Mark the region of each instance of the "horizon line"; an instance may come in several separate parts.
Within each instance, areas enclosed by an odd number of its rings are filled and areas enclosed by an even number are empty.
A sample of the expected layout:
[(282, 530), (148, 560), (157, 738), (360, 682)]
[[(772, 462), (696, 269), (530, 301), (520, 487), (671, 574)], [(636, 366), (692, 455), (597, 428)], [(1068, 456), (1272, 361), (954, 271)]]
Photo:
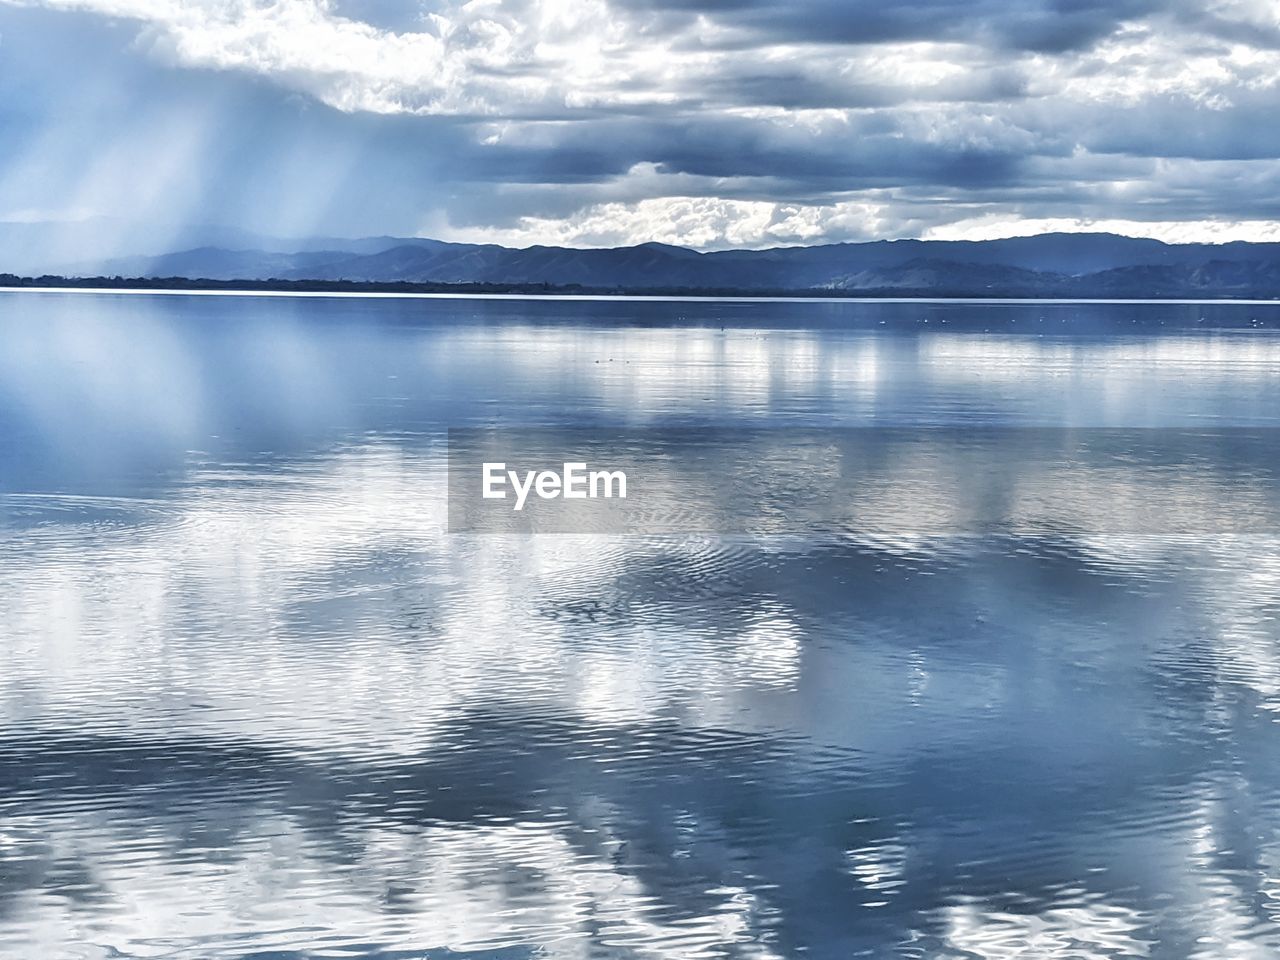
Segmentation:
[(1280, 306), (1280, 299), (1186, 298), (1072, 298), (1050, 297), (908, 297), (743, 296), (689, 295), (505, 293), (453, 292), (351, 291), (151, 288), (141, 287), (76, 287), (0, 286), (0, 293), (72, 294), (140, 296), (188, 296), (246, 298), (415, 299), (505, 300), (516, 301), (588, 301), (794, 303), (920, 303), (1023, 304), (1050, 303), (1073, 304), (1200, 305)]

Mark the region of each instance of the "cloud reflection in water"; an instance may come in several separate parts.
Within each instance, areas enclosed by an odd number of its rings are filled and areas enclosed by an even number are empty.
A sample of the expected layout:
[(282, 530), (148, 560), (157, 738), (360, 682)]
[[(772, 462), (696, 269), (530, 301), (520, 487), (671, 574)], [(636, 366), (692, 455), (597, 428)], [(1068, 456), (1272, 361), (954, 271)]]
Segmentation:
[[(0, 684), (0, 952), (57, 956), (409, 955), (434, 948), (501, 957), (706, 956), (1098, 957), (1260, 957), (1277, 949), (1278, 767), (1272, 746), (1280, 705), (1280, 537), (1274, 529), (1214, 538), (1113, 536), (1100, 524), (991, 539), (737, 536), (497, 538), (446, 534), (443, 432), (450, 425), (594, 423), (811, 427), (890, 423), (1187, 424), (1271, 424), (1280, 388), (1280, 342), (1266, 335), (1154, 330), (1118, 338), (929, 332), (899, 324), (833, 323), (824, 305), (679, 305), (680, 322), (628, 305), (199, 303), (9, 297), (0, 316), (0, 449), (4, 450), (0, 610), (6, 666)], [(1121, 470), (1089, 476), (1101, 504), (1133, 495)], [(1024, 475), (1022, 492), (1055, 503), (1059, 478)]]

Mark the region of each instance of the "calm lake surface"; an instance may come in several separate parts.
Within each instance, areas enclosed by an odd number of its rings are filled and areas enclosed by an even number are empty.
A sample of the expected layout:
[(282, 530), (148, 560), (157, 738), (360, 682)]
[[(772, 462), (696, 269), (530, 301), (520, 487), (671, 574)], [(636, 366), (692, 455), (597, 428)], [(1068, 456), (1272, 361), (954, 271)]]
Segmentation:
[[(1275, 958), (1280, 952), (1280, 521), (1276, 481), (1256, 449), (1280, 423), (1280, 306), (1180, 305), (394, 300), (0, 294), (0, 957), (758, 958)], [(743, 428), (786, 431), (896, 427), (958, 438), (993, 427), (1143, 429), (1150, 444), (1189, 430), (1251, 439), (1196, 448), (1197, 472), (1166, 468), (1154, 488), (1114, 449), (1102, 469), (1045, 475), (997, 452), (952, 499), (979, 498), (990, 470), (1011, 502), (1061, 506), (998, 536), (843, 528), (818, 535), (492, 536), (448, 533), (444, 453), (448, 428)], [(884, 468), (908, 484), (923, 461), (945, 467), (951, 447), (926, 443)], [(1116, 517), (1155, 505), (1149, 522), (1113, 526)], [(1221, 526), (1206, 505), (1226, 505), (1240, 522)]]

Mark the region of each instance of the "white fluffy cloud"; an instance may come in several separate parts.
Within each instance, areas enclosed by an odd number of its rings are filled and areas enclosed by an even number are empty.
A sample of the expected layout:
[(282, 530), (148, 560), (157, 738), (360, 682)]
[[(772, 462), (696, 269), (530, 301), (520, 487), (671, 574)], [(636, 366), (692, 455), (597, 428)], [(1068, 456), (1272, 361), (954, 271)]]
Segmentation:
[(932, 227), (923, 232), (922, 239), (951, 240), (980, 240), (1051, 233), (1104, 232), (1128, 236), (1156, 238), (1167, 243), (1222, 243), (1236, 241), (1263, 242), (1280, 242), (1280, 222), (1267, 220), (1234, 220), (1143, 221), (1117, 218), (1019, 218), (995, 214)]
[(397, 32), (339, 15), (327, 0), (111, 0), (40, 0), (39, 5), (137, 21), (142, 27), (138, 45), (148, 53), (182, 66), (247, 72), (268, 78), (341, 110), (434, 115), (531, 116), (588, 108), (597, 103), (664, 102), (672, 97), (660, 84), (669, 67), (653, 43), (627, 39), (627, 23), (612, 14), (605, 0), (550, 0), (510, 3), (488, 0), (449, 3), (422, 17), (419, 30)]
[(1207, 38), (1202, 30), (1172, 27), (1167, 14), (1117, 22), (1115, 31), (1086, 52), (1011, 51), (987, 46), (987, 34), (976, 29), (969, 42), (908, 39), (853, 45), (740, 29), (730, 20), (707, 15), (659, 27), (634, 9), (600, 0), (451, 0), (420, 16), (417, 30), (395, 31), (341, 15), (330, 0), (2, 0), (136, 21), (140, 25), (139, 48), (184, 66), (243, 71), (267, 77), (343, 110), (517, 117), (608, 108), (712, 103), (734, 88), (743, 100), (770, 103), (769, 91), (734, 83), (747, 74), (779, 84), (805, 80), (811, 98), (820, 92), (943, 102), (982, 94), (980, 80), (993, 75), (1010, 82), (1010, 63), (1022, 66), (1037, 95), (1137, 103), (1150, 96), (1178, 95), (1213, 106), (1230, 104), (1233, 91), (1275, 87), (1280, 80), (1280, 49), (1247, 42), (1280, 33), (1280, 6), (1244, 0), (1215, 4), (1201, 18), (1237, 28), (1228, 38)]
[(513, 227), (440, 228), (431, 232), (439, 238), (461, 242), (495, 243), (516, 247), (543, 245), (579, 247), (607, 247), (656, 242), (701, 249), (756, 248), (913, 237), (930, 240), (981, 240), (1049, 233), (1105, 233), (1158, 239), (1170, 243), (1280, 242), (1280, 220), (1217, 220), (1149, 221), (1115, 218), (1025, 218), (995, 214), (921, 228), (894, 218), (887, 205), (858, 202), (809, 205), (696, 197), (663, 197), (636, 202), (595, 204), (563, 218), (524, 217)]
[(524, 216), (512, 227), (444, 228), (445, 239), (522, 246), (538, 244), (587, 247), (624, 245), (651, 241), (704, 249), (812, 244), (834, 239), (876, 239), (887, 231), (897, 233), (901, 226), (884, 205), (868, 202), (844, 202), (822, 205), (805, 205), (781, 202), (679, 196), (646, 199), (631, 203), (615, 202), (590, 205), (564, 218)]

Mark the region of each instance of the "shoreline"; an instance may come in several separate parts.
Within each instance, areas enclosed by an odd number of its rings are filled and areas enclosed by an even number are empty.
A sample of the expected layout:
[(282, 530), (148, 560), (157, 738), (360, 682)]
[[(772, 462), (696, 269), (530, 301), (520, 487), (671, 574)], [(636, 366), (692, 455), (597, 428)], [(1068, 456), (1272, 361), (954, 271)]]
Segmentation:
[(602, 293), (449, 291), (362, 290), (340, 289), (331, 290), (197, 286), (186, 287), (44, 285), (0, 285), (0, 294), (24, 293), (140, 296), (329, 299), (374, 299), (552, 301), (722, 302), (743, 303), (914, 303), (1028, 304), (1043, 303), (1084, 304), (1280, 306), (1280, 299), (1236, 298), (1225, 297), (1203, 298), (1168, 297), (1116, 298), (937, 295), (834, 295), (797, 293), (756, 295), (704, 293)]

